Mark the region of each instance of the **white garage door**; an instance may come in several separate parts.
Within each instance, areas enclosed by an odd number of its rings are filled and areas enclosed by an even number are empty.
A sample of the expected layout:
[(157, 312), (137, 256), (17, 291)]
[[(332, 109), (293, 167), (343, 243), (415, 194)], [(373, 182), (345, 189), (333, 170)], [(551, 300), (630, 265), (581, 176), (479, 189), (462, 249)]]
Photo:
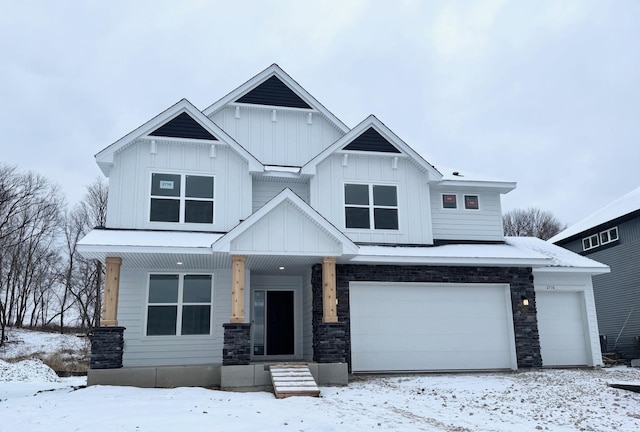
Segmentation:
[(512, 315), (508, 285), (402, 283), (363, 283), (350, 283), (350, 311), (352, 368), (353, 372), (382, 371), (461, 370), (498, 369), (517, 369)]
[(582, 292), (552, 291), (538, 291), (536, 295), (538, 318), (538, 327), (539, 331), (543, 366), (575, 366), (588, 364), (588, 357), (583, 310), (584, 306), (584, 298)]

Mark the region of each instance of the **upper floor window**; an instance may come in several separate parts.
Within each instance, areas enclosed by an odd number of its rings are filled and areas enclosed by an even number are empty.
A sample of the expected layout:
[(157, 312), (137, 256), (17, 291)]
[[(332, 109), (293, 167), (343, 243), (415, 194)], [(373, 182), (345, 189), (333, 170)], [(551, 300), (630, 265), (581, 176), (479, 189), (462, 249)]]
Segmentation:
[[(458, 209), (458, 203), (457, 194), (448, 193), (450, 194), (442, 194), (442, 209)], [(479, 195), (463, 195), (464, 199), (464, 210), (479, 210)]]
[(212, 275), (152, 274), (149, 277), (149, 286), (147, 302), (147, 321), (146, 332), (147, 336), (164, 335), (208, 335), (211, 331), (212, 293)]
[(396, 186), (384, 185), (354, 184), (345, 184), (344, 188), (345, 194), (345, 224), (346, 228), (374, 229), (381, 229), (398, 230), (398, 215), (397, 192)]
[(442, 204), (443, 208), (448, 209), (456, 209), (457, 207), (457, 195), (455, 194), (443, 194), (442, 197)]
[(613, 227), (613, 228), (597, 233), (585, 238), (583, 238), (582, 242), (583, 246), (583, 250), (586, 251), (605, 244), (611, 243), (619, 239), (618, 235), (618, 231), (617, 227)]
[(214, 177), (179, 174), (152, 173), (151, 187), (150, 221), (155, 222), (213, 223), (214, 207)]
[(465, 209), (478, 210), (479, 208), (479, 203), (478, 196), (476, 195), (466, 195), (464, 196), (465, 204)]

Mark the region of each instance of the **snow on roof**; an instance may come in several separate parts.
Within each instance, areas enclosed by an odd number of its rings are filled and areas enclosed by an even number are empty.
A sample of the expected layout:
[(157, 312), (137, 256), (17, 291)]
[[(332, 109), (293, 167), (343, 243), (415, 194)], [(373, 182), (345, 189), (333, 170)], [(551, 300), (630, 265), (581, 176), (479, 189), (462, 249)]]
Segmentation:
[[(531, 237), (505, 237), (505, 244), (454, 244), (438, 246), (413, 247), (401, 246), (374, 246), (362, 245), (358, 247), (358, 253), (344, 262), (360, 263), (431, 264), (454, 265), (488, 265), (507, 266), (518, 265), (536, 267), (569, 268), (580, 271), (584, 270), (597, 273), (609, 272), (608, 266), (592, 260), (545, 241)], [(134, 249), (148, 251), (151, 247), (166, 251), (187, 248), (193, 253), (198, 249), (205, 253), (212, 252), (211, 247), (224, 234), (214, 233), (186, 232), (94, 229), (78, 242), (80, 252), (93, 252), (99, 250), (125, 249), (130, 250)]]
[(546, 256), (551, 259), (550, 267), (569, 267), (579, 269), (588, 269), (597, 270), (601, 273), (609, 272), (609, 267), (606, 265), (585, 257), (553, 244), (534, 237), (506, 237), (505, 239), (508, 244), (516, 247), (526, 249)]
[(505, 237), (506, 244), (454, 244), (431, 247), (360, 246), (358, 256), (352, 258), (351, 262), (403, 263), (477, 265), (524, 265), (538, 268), (545, 267), (561, 268), (599, 273), (604, 273), (608, 271), (608, 266), (584, 257), (562, 248), (533, 237)]
[(501, 265), (529, 265), (538, 267), (548, 265), (550, 260), (547, 256), (524, 247), (506, 244), (452, 244), (432, 247), (402, 247), (380, 246), (360, 246), (359, 255), (353, 258), (351, 262), (398, 262), (430, 264), (437, 264), (480, 265), (484, 264)]
[(152, 247), (199, 248), (210, 248), (213, 243), (223, 236), (217, 233), (195, 232), (159, 231), (123, 230), (99, 229), (94, 229), (78, 242), (81, 248), (108, 246)]
[(563, 240), (607, 222), (626, 215), (640, 209), (640, 186), (592, 214), (581, 220), (550, 239), (547, 241), (554, 243)]

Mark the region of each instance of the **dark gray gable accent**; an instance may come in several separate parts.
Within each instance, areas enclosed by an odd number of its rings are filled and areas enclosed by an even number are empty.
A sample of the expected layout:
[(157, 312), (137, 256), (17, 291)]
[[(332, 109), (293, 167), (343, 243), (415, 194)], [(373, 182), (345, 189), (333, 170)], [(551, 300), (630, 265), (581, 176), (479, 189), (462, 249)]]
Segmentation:
[(343, 148), (343, 150), (376, 152), (395, 153), (401, 153), (398, 149), (374, 129), (370, 127), (360, 135)]
[(179, 115), (150, 133), (151, 136), (159, 136), (177, 138), (213, 140), (218, 140), (199, 123), (187, 113), (185, 111)]
[(308, 104), (284, 83), (280, 79), (274, 75), (250, 91), (239, 98), (235, 102), (241, 103), (287, 107), (297, 108), (312, 109)]

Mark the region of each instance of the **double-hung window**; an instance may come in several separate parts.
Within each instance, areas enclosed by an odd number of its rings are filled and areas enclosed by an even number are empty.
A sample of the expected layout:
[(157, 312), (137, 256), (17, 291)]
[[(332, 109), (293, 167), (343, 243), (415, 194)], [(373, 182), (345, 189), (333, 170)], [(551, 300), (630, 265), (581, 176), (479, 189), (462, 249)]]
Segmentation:
[(150, 212), (150, 221), (155, 222), (214, 223), (214, 177), (210, 176), (157, 173), (152, 173)]
[(190, 274), (150, 274), (149, 279), (149, 285), (147, 301), (147, 323), (146, 332), (147, 336), (172, 335), (209, 335), (211, 330), (212, 296), (212, 275)]
[(362, 229), (375, 229), (398, 230), (398, 210), (397, 189), (394, 185), (344, 184), (345, 204), (345, 224), (346, 228)]

